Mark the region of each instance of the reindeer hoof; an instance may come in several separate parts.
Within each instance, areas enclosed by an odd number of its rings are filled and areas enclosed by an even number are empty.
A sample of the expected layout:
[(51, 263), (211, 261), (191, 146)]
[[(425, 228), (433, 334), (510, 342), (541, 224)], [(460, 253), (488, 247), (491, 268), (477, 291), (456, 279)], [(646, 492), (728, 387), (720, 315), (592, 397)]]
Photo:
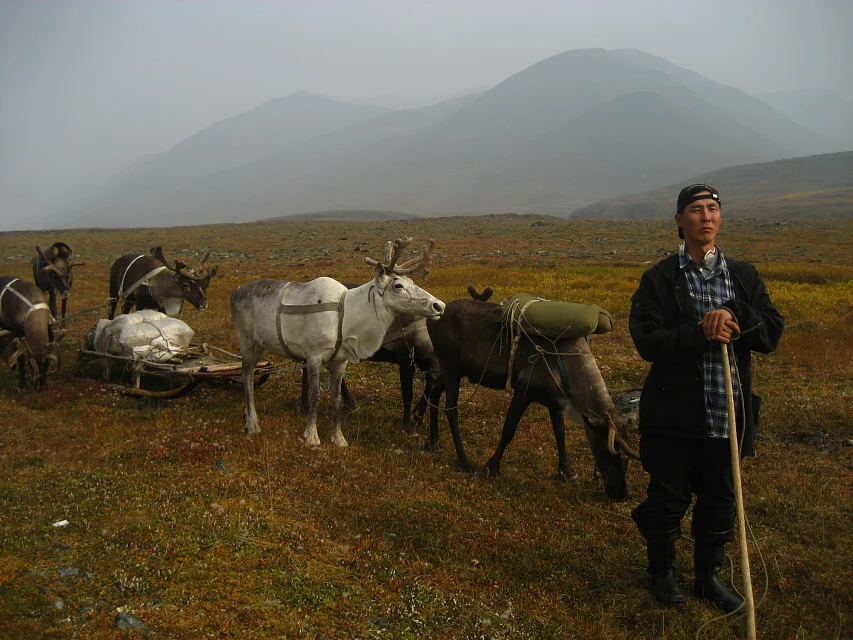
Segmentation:
[(461, 472), (467, 473), (469, 474), (476, 475), (477, 469), (467, 461), (466, 462), (458, 464), (457, 469)]
[(570, 483), (578, 483), (578, 474), (572, 470), (568, 473), (564, 470), (558, 470), (554, 477), (557, 481), (561, 482)]
[(408, 435), (417, 435), (417, 430), (415, 425), (411, 423), (401, 422), (401, 427), (403, 432)]
[(428, 438), (425, 443), (424, 448), (426, 451), (437, 452), (443, 451), (441, 445), (439, 441), (431, 442)]
[(488, 463), (483, 467), (483, 471), (487, 479), (495, 480), (501, 477), (500, 469), (491, 467)]

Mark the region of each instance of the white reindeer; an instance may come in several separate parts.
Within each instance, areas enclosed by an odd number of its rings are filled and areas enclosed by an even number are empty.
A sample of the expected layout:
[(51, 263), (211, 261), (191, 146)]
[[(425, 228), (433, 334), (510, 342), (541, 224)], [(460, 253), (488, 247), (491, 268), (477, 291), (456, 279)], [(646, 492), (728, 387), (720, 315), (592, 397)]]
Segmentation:
[(374, 278), (357, 288), (350, 289), (334, 279), (323, 277), (304, 283), (270, 280), (256, 280), (239, 287), (231, 297), (231, 311), (242, 361), (242, 378), (245, 394), (246, 433), (252, 434), (261, 431), (254, 405), (253, 375), (255, 367), (266, 350), (306, 364), (309, 385), (308, 423), (303, 436), (307, 445), (320, 445), (316, 422), (319, 394), (319, 372), (322, 364), (331, 372), (331, 392), (334, 420), (333, 442), (338, 446), (348, 446), (341, 429), (341, 384), (348, 362), (357, 362), (370, 356), (378, 350), (390, 325), (398, 314), (407, 313), (428, 317), (440, 316), (444, 312), (445, 304), (413, 283), (405, 274), (425, 270), (430, 257), (426, 246), (420, 255), (400, 265), (396, 262), (412, 238), (387, 243), (385, 251), (387, 265), (365, 258), (374, 268)]

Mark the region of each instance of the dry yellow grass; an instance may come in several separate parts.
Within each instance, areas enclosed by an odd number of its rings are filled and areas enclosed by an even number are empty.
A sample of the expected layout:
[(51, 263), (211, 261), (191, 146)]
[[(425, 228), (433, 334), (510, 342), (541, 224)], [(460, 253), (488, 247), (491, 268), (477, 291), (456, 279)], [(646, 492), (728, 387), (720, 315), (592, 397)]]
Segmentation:
[[(75, 317), (63, 346), (64, 367), (45, 392), (17, 395), (13, 372), (0, 372), (0, 638), (122, 638), (113, 625), (118, 610), (134, 615), (164, 638), (690, 638), (717, 613), (691, 597), (681, 610), (658, 607), (645, 589), (644, 546), (628, 515), (645, 490), (646, 476), (635, 464), (629, 472), (630, 501), (610, 504), (592, 475), (592, 458), (580, 428), (568, 428), (569, 455), (582, 477), (576, 485), (555, 483), (556, 457), (547, 414), (541, 407), (528, 411), (506, 456), (500, 481), (456, 473), (454, 453), (442, 418), (443, 452), (424, 451), (425, 428), (414, 438), (400, 432), (396, 372), (389, 366), (365, 363), (349, 368), (349, 381), (360, 407), (344, 423), (350, 447), (338, 450), (327, 442), (328, 414), (321, 417), (321, 448), (308, 450), (297, 440), (305, 425), (297, 412), (299, 370), (289, 368), (257, 391), (262, 434), (250, 440), (242, 432), (242, 396), (238, 389), (206, 385), (177, 400), (141, 403), (106, 387), (102, 380), (74, 376), (74, 363), (84, 332), (100, 317), (95, 313)], [(726, 252), (755, 261), (788, 325), (778, 352), (755, 359), (757, 391), (765, 398), (758, 456), (743, 467), (747, 512), (758, 544), (751, 547), (759, 638), (825, 639), (853, 637), (853, 446), (853, 347), (853, 222), (793, 221), (727, 221), (720, 241)], [(671, 223), (656, 221), (572, 222), (540, 217), (494, 216), (402, 223), (296, 222), (173, 229), (0, 234), (1, 272), (28, 277), (33, 246), (64, 239), (87, 264), (78, 270), (70, 313), (105, 301), (109, 265), (119, 254), (163, 244), (167, 252), (212, 250), (221, 268), (209, 291), (210, 311), (183, 313), (201, 340), (234, 350), (227, 300), (238, 284), (259, 276), (298, 280), (320, 275), (366, 280), (370, 270), (360, 261), (365, 249), (377, 256), (385, 240), (401, 235), (437, 239), (435, 266), (426, 287), (445, 301), (466, 295), (466, 284), (494, 286), (496, 300), (521, 290), (556, 299), (598, 303), (614, 314), (615, 331), (593, 339), (593, 349), (609, 387), (615, 392), (640, 386), (648, 366), (636, 355), (627, 332), (628, 302), (642, 271), (676, 245)], [(484, 462), (496, 446), (508, 396), (467, 385), (461, 426), (471, 460)], [(740, 628), (719, 622), (703, 638), (742, 638)], [(683, 576), (689, 576), (690, 545), (677, 547)]]

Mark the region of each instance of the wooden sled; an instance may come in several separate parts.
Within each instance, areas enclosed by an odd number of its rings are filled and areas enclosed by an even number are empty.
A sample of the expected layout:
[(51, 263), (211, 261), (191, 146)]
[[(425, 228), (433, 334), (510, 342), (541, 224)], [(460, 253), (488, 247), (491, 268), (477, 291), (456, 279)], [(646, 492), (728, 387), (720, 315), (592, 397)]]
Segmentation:
[[(242, 374), (242, 362), (239, 356), (205, 343), (192, 343), (186, 351), (164, 362), (155, 362), (133, 357), (96, 351), (90, 348), (88, 344), (81, 349), (77, 362), (77, 374), (85, 376), (102, 375), (106, 381), (118, 378), (124, 383), (109, 385), (125, 394), (138, 397), (162, 399), (177, 397), (191, 389), (199, 382), (210, 381), (241, 382)], [(279, 367), (266, 361), (257, 364), (254, 373), (254, 387), (262, 385)]]

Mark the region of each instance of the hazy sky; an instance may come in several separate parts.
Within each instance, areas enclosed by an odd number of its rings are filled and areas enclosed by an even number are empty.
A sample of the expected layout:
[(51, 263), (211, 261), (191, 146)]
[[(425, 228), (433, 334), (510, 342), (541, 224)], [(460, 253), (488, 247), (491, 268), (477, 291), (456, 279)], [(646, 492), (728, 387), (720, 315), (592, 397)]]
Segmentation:
[(546, 57), (576, 48), (637, 48), (749, 93), (820, 86), (853, 100), (853, 3), (849, 0), (662, 0), (658, 1), (512, 0), (119, 0), (98, 2), (69, 0), (0, 0), (0, 229), (33, 228), (32, 217), (118, 171), (141, 155), (166, 150), (183, 138), (219, 120), (302, 89), (337, 99), (400, 106), (418, 106), (491, 86)]

